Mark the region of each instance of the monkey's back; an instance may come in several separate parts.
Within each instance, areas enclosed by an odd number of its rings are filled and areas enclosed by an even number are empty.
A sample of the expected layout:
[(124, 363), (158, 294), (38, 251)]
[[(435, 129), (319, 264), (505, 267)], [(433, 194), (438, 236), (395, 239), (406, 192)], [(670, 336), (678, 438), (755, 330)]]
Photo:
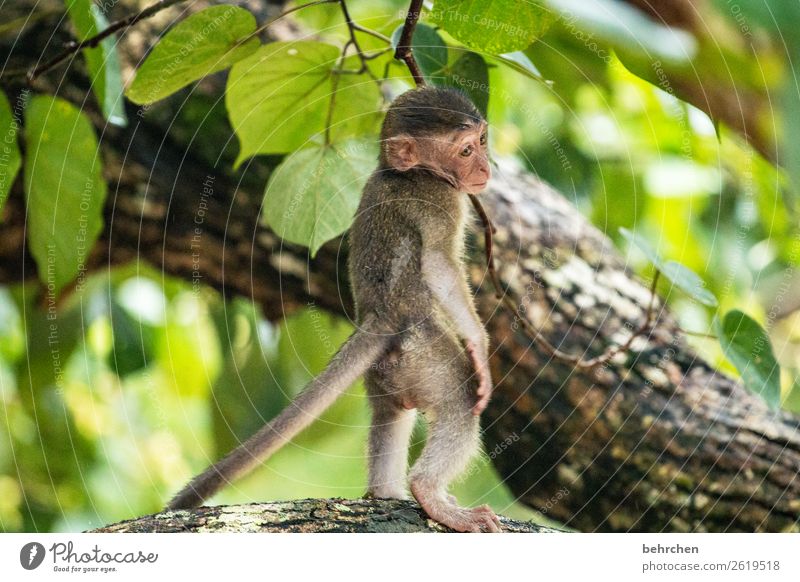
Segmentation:
[(422, 276), (421, 267), (423, 244), (440, 246), (447, 253), (460, 253), (463, 235), (463, 209), (455, 193), (441, 186), (441, 182), (415, 173), (401, 173), (377, 169), (366, 184), (349, 237), (350, 245), (349, 265), (350, 279), (359, 321), (367, 313), (376, 313), (380, 320), (392, 322), (405, 329), (436, 315), (437, 311), (433, 297)]

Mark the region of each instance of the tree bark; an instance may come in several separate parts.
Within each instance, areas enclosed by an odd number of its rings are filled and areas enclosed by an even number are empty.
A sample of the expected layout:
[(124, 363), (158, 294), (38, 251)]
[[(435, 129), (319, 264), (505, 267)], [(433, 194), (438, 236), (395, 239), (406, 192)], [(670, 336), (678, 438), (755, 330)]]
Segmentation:
[[(419, 506), (411, 501), (374, 499), (306, 499), (302, 500), (227, 506), (202, 507), (192, 510), (168, 511), (121, 522), (96, 529), (92, 533), (178, 533), (182, 532), (205, 533), (446, 533), (454, 531), (428, 518)], [(559, 531), (554, 529), (501, 517), (502, 531), (506, 533), (548, 533)]]
[[(621, 531), (762, 531), (797, 530), (800, 513), (800, 419), (786, 412), (774, 412), (730, 377), (717, 372), (691, 349), (665, 309), (652, 333), (634, 342), (632, 349), (595, 374), (586, 374), (549, 359), (522, 334), (512, 332), (513, 319), (505, 313), (490, 313), (494, 302), (487, 292), (478, 296), (497, 350), (492, 362), (498, 388), (486, 416), (487, 450), (518, 434), (520, 451), (496, 454), (493, 461), (514, 492), (532, 508), (548, 508), (550, 516), (580, 530)], [(556, 343), (560, 337), (572, 352), (614, 340), (620, 343), (643, 319), (648, 290), (626, 274), (623, 261), (605, 236), (590, 225), (555, 191), (521, 172), (496, 183), (489, 196), (491, 212), (500, 226), (500, 263), (509, 267), (504, 277), (516, 302), (527, 305), (526, 315)], [(554, 504), (552, 497), (563, 488), (566, 494)]]
[[(573, 528), (588, 531), (797, 531), (800, 517), (800, 418), (785, 412), (772, 412), (737, 382), (713, 369), (688, 346), (666, 309), (661, 309), (653, 331), (599, 371), (585, 373), (549, 359), (499, 306), (485, 272), (481, 234), (476, 225), (469, 233), (469, 271), (477, 291), (477, 306), (492, 336), (492, 370), (497, 389), (484, 419), (486, 448), (501, 475), (522, 501)], [(346, 281), (346, 243), (332, 240), (310, 261), (306, 249), (283, 243), (258, 221), (263, 187), (271, 165), (259, 159), (239, 174), (232, 171), (226, 151), (218, 164), (214, 147), (230, 135), (193, 135), (196, 127), (176, 116), (183, 94), (140, 116), (130, 107), (131, 127), (106, 130), (102, 139), (109, 190), (104, 233), (91, 258), (96, 270), (139, 259), (168, 274), (215, 288), (226, 297), (238, 295), (254, 299), (269, 319), (276, 320), (311, 302), (341, 316), (352, 312)], [(562, 349), (597, 355), (609, 344), (620, 342), (641, 323), (650, 292), (630, 273), (611, 242), (558, 193), (529, 174), (505, 163), (482, 198), (497, 226), (496, 249), (501, 279), (523, 315)], [(25, 213), (20, 179), (5, 209), (0, 251), (0, 281), (10, 283), (35, 276), (36, 267), (25, 248)], [(193, 99), (220, 92), (218, 81), (202, 85)], [(61, 90), (81, 94), (81, 82), (74, 79)], [(203, 183), (210, 183), (213, 195), (203, 196)], [(176, 121), (165, 136), (166, 121)]]

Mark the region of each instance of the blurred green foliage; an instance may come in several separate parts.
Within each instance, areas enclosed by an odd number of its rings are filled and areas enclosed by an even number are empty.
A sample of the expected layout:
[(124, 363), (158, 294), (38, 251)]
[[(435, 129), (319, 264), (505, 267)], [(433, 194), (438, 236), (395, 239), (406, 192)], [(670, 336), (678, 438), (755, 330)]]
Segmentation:
[[(0, 531), (76, 531), (158, 510), (177, 488), (279, 411), (327, 361), (352, 328), (312, 305), (278, 325), (267, 323), (252, 304), (240, 299), (225, 304), (216, 292), (166, 277), (135, 264), (89, 278), (83, 288), (56, 302), (40, 284), (29, 283), (0, 290)], [(594, 8), (620, 5), (612, 0), (590, 3), (555, 0), (544, 3), (568, 16), (552, 20), (540, 39), (515, 57), (527, 74), (499, 64), (504, 57), (485, 55), (488, 66), (470, 66), (483, 79), (488, 68), (488, 115), (494, 156), (511, 157), (557, 187), (601, 230), (618, 243), (633, 270), (650, 277), (653, 267), (639, 247), (631, 246), (618, 234), (621, 226), (645, 238), (665, 261), (677, 261), (697, 272), (720, 303), (720, 313), (740, 309), (766, 327), (782, 369), (782, 407), (800, 413), (800, 304), (788, 309), (800, 292), (798, 216), (790, 206), (786, 175), (735, 134), (680, 98), (692, 99), (664, 83), (652, 61), (662, 62), (670, 79), (698, 73), (731, 89), (780, 91), (792, 75), (772, 48), (763, 48), (757, 64), (737, 49), (722, 14), (713, 19), (720, 48), (686, 33), (676, 34), (628, 9), (618, 11), (615, 23)], [(366, 482), (365, 441), (369, 415), (360, 383), (314, 424), (255, 473), (214, 499), (221, 503), (317, 496), (359, 496)], [(234, 160), (225, 108), (203, 96), (190, 96), (171, 132), (178, 142), (185, 138), (208, 159)], [(464, 503), (487, 503), (508, 516), (529, 517), (532, 512), (516, 504), (484, 456), (453, 489)], [(713, 335), (716, 309), (692, 299), (662, 278), (659, 290), (685, 329)], [(402, 21), (406, 1), (352, 2), (351, 15), (361, 24), (389, 36)], [(297, 18), (331, 44), (341, 45), (349, 37), (337, 5), (322, 5), (296, 13)], [(369, 61), (369, 70), (402, 91), (404, 71), (386, 55)], [(735, 374), (716, 339), (692, 338), (698, 350), (722, 369)], [(467, 54), (445, 29), (437, 32), (451, 48), (446, 71)], [(381, 40), (365, 35), (358, 37), (365, 51), (384, 48)], [(170, 113), (170, 103), (152, 106), (155, 120)], [(422, 425), (413, 435), (415, 455), (425, 438)]]

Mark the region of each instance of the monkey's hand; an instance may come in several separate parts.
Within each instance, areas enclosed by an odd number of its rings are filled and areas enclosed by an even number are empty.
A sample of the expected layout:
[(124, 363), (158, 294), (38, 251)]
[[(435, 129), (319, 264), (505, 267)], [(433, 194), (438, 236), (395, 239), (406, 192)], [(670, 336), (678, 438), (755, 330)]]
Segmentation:
[(479, 384), (476, 392), (478, 399), (472, 410), (474, 415), (480, 415), (487, 406), (491, 396), (492, 388), (493, 388), (491, 378), (488, 360), (488, 355), (485, 350), (480, 349), (473, 341), (469, 340), (466, 343), (466, 350), (472, 363), (479, 381)]

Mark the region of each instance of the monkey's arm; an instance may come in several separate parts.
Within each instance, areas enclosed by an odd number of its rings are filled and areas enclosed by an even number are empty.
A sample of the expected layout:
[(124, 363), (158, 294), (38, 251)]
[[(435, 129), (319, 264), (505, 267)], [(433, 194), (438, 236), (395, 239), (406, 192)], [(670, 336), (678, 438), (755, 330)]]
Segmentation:
[(488, 403), (492, 387), (488, 359), (488, 336), (483, 325), (478, 316), (463, 273), (460, 268), (451, 261), (443, 251), (431, 250), (423, 253), (422, 260), (422, 270), (423, 278), (442, 307), (456, 325), (458, 333), (465, 341), (468, 354), (472, 361), (479, 379), (478, 393), (479, 398), (473, 410), (475, 414), (480, 414)]

